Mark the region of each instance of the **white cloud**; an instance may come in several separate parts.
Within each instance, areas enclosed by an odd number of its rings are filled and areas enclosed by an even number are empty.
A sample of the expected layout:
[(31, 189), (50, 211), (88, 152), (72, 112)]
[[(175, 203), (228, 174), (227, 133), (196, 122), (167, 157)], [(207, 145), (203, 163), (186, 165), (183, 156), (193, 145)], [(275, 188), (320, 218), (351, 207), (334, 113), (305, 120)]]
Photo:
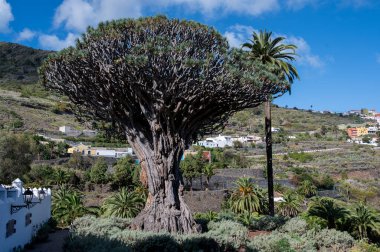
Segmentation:
[(141, 11), (142, 7), (140, 2), (129, 0), (64, 0), (60, 6), (56, 10), (54, 18), (54, 25), (56, 28), (62, 25), (68, 30), (72, 30), (82, 32), (89, 26), (97, 25), (101, 21), (103, 21), (121, 18), (133, 17), (137, 17), (141, 16)]
[(76, 39), (80, 36), (72, 33), (68, 33), (66, 37), (67, 38), (61, 39), (59, 38), (55, 35), (51, 35), (43, 34), (39, 36), (39, 43), (44, 49), (55, 50), (60, 50), (67, 47), (72, 46), (74, 45), (76, 40)]
[(315, 68), (320, 68), (324, 66), (323, 62), (318, 55), (312, 54), (311, 49), (309, 45), (302, 37), (288, 36), (283, 36), (287, 38), (286, 39), (285, 43), (293, 44), (297, 46), (297, 50), (296, 51), (298, 55), (298, 57), (297, 62), (304, 65), (308, 65)]
[(240, 25), (236, 25), (231, 27), (223, 34), (227, 39), (228, 41), (230, 46), (233, 47), (240, 48), (243, 43), (245, 43), (251, 38), (253, 31), (256, 31), (253, 27), (249, 26)]
[(145, 0), (138, 1), (128, 0), (64, 0), (56, 10), (54, 18), (54, 25), (56, 28), (63, 25), (69, 31), (83, 32), (87, 27), (96, 25), (101, 21), (122, 18), (126, 18), (130, 17), (134, 18), (142, 16), (142, 11), (148, 8), (160, 11), (166, 7), (178, 7), (185, 11), (198, 12), (206, 16), (211, 16), (222, 15), (231, 13), (257, 16), (267, 12), (278, 10), (280, 7), (279, 0), (157, 0), (153, 1)]
[(317, 5), (317, 4), (322, 1), (314, 0), (287, 0), (286, 2), (286, 6), (290, 9), (295, 10), (299, 10), (303, 8), (308, 5)]
[(27, 41), (32, 39), (36, 36), (36, 32), (29, 30), (31, 29), (25, 28), (18, 34), (18, 38), (17, 36), (16, 41)]
[(9, 23), (14, 20), (10, 4), (5, 0), (0, 0), (0, 33), (4, 33), (9, 32)]
[[(298, 56), (297, 59), (296, 64), (312, 66), (314, 68), (321, 68), (324, 66), (324, 62), (320, 58), (319, 56), (312, 53), (309, 44), (301, 37), (289, 36), (281, 34), (272, 34), (276, 37), (281, 36), (286, 38), (285, 43), (288, 44), (293, 44), (297, 46), (296, 52)], [(251, 39), (253, 31), (258, 31), (250, 26), (236, 25), (228, 28), (224, 35), (227, 39), (231, 47), (241, 47), (241, 45)]]
[(157, 3), (162, 6), (181, 6), (188, 10), (195, 12), (200, 12), (205, 15), (210, 16), (218, 15), (222, 14), (231, 13), (245, 14), (257, 16), (263, 13), (273, 11), (279, 9), (279, 4), (278, 0), (159, 0)]

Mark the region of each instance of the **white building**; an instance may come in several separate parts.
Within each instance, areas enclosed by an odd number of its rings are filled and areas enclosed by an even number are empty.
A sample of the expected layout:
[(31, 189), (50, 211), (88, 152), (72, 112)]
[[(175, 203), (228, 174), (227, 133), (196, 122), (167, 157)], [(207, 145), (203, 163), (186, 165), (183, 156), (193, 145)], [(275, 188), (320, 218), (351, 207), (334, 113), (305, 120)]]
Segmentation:
[(124, 157), (128, 155), (132, 156), (133, 155), (133, 151), (132, 148), (118, 148), (112, 149), (106, 148), (94, 147), (93, 149), (95, 152), (95, 156), (108, 157), (119, 158)]
[(76, 130), (69, 126), (61, 126), (60, 128), (59, 126), (59, 131), (66, 135), (71, 136), (78, 136), (83, 133), (82, 132), (78, 130)]
[(233, 138), (233, 141), (238, 141), (242, 143), (260, 143), (262, 142), (262, 138), (261, 137), (252, 135), (247, 135), (249, 136), (243, 136), (235, 138)]
[(376, 134), (378, 132), (378, 128), (376, 127), (369, 127), (367, 128), (368, 130), (368, 134)]
[[(19, 178), (12, 182), (12, 186), (8, 186), (0, 185), (0, 252), (20, 251), (27, 243), (31, 242), (32, 238), (43, 224), (51, 218), (51, 193), (50, 189), (40, 189), (34, 188), (29, 191), (23, 188), (23, 183)], [(23, 194), (27, 191), (33, 193), (33, 197), (30, 204), (25, 204)]]
[(233, 140), (231, 136), (225, 136), (219, 135), (218, 137), (210, 138), (206, 138), (206, 140), (200, 141), (198, 143), (199, 146), (205, 146), (203, 147), (213, 148), (218, 147), (223, 148), (227, 146), (233, 147)]
[(223, 148), (229, 146), (229, 147), (233, 147), (233, 143), (236, 141), (243, 143), (260, 143), (262, 142), (262, 138), (258, 136), (251, 135), (247, 136), (236, 137), (226, 136), (219, 135), (218, 137), (210, 137), (205, 139), (207, 140), (198, 141), (197, 145), (206, 147), (211, 148), (217, 148), (215, 147)]
[(281, 129), (280, 128), (276, 128), (272, 127), (271, 130), (271, 132), (275, 133), (280, 132)]

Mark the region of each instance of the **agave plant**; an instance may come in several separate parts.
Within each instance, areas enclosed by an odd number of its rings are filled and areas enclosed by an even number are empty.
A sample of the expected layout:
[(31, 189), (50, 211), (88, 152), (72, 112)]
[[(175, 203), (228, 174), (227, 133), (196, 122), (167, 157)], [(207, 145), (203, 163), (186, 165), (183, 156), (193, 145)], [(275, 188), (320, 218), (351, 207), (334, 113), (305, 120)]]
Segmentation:
[(125, 188), (122, 188), (121, 190), (108, 198), (105, 201), (101, 208), (104, 216), (113, 216), (123, 218), (132, 218), (136, 216), (140, 212), (144, 205), (145, 201), (144, 197), (140, 194), (134, 191), (129, 191)]
[(268, 207), (268, 203), (266, 195), (263, 190), (252, 183), (249, 178), (239, 178), (236, 182), (236, 187), (234, 191), (231, 196), (230, 201), (231, 210), (236, 213), (242, 213), (246, 211), (251, 212), (265, 213)]
[(283, 201), (279, 202), (277, 205), (277, 211), (280, 215), (288, 217), (294, 217), (298, 215), (301, 211), (301, 207), (302, 201), (299, 195), (294, 192), (287, 192), (283, 197)]

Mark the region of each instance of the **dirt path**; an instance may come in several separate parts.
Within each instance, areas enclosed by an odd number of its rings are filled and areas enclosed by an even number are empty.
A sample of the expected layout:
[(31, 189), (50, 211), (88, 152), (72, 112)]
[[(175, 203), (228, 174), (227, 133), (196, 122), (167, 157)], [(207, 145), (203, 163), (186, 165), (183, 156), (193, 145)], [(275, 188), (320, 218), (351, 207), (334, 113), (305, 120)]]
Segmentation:
[(49, 234), (49, 237), (47, 242), (35, 244), (33, 249), (27, 250), (29, 252), (63, 252), (63, 249), (64, 239), (68, 236), (69, 232), (67, 229), (62, 229), (64, 230), (59, 230), (53, 233)]

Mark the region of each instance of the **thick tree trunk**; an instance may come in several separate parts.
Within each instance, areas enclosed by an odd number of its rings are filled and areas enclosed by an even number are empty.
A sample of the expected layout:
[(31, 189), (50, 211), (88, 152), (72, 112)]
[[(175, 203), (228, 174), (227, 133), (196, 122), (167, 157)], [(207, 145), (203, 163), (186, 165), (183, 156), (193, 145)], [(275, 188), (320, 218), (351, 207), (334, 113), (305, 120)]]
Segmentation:
[(271, 121), (271, 103), (269, 98), (265, 103), (265, 127), (266, 145), (267, 167), (268, 192), (269, 208), (269, 215), (274, 216), (274, 196), (273, 181), (273, 177), (272, 156), (272, 142)]
[(179, 168), (179, 164), (183, 151), (183, 146), (180, 141), (176, 141), (172, 137), (158, 135), (154, 141), (153, 148), (140, 139), (129, 141), (134, 149), (141, 162), (141, 165), (147, 179), (149, 191), (149, 195), (145, 207), (132, 222), (131, 227), (133, 229), (158, 232), (195, 233), (200, 231), (198, 226), (195, 222), (189, 209), (183, 198), (183, 183)]

